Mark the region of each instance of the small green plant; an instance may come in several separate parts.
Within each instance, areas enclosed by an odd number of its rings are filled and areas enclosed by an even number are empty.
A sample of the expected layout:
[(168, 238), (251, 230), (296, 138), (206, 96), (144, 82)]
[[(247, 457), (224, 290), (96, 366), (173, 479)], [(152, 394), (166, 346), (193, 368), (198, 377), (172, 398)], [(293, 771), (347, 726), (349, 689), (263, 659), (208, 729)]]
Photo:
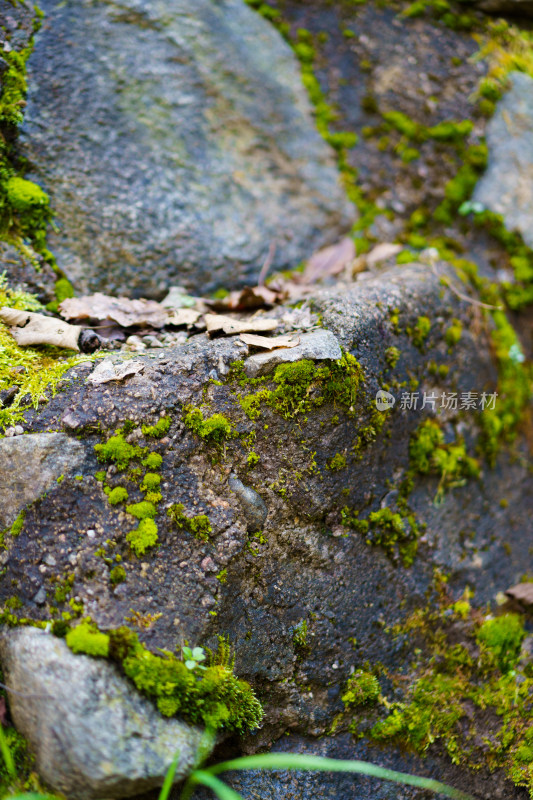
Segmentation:
[(346, 690), (342, 698), (343, 703), (348, 707), (359, 706), (376, 702), (380, 694), (380, 686), (378, 680), (372, 673), (362, 670), (357, 670), (349, 679), (347, 685)]
[(108, 498), (108, 502), (112, 505), (117, 505), (128, 500), (128, 491), (123, 487), (119, 486), (110, 491)]
[(220, 413), (216, 413), (205, 419), (200, 408), (190, 408), (185, 416), (184, 421), (187, 427), (201, 438), (209, 442), (214, 443), (220, 446), (229, 438), (234, 437), (234, 432), (233, 427), (230, 421)]
[(205, 542), (209, 541), (209, 535), (213, 531), (209, 519), (207, 515), (200, 515), (189, 517), (184, 513), (184, 504), (174, 504), (167, 509), (167, 513), (176, 526), (181, 530), (186, 530), (192, 534), (195, 538)]
[(158, 541), (158, 529), (156, 524), (152, 518), (143, 518), (139, 523), (138, 527), (127, 534), (126, 539), (135, 555), (139, 557), (143, 555), (147, 549), (155, 546)]
[(169, 416), (162, 416), (159, 420), (155, 425), (142, 425), (142, 433), (146, 436), (157, 438), (161, 438), (167, 433), (169, 429), (171, 424), (171, 420)]
[(122, 432), (118, 431), (104, 443), (95, 445), (94, 449), (97, 455), (98, 460), (104, 462), (113, 461), (120, 470), (126, 469), (131, 460), (141, 457), (144, 451), (139, 447), (131, 444), (126, 441)]
[(196, 669), (205, 670), (206, 666), (202, 662), (206, 661), (206, 657), (204, 649), (200, 647), (196, 647), (192, 649), (185, 645), (182, 649), (185, 664), (186, 668), (192, 671)]

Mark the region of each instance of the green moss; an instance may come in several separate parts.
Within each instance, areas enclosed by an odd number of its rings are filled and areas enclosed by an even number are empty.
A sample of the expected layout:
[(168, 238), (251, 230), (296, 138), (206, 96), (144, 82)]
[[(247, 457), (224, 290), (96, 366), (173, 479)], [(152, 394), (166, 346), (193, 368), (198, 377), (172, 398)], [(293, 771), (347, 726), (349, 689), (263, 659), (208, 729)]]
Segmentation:
[(390, 558), (396, 559), (399, 555), (405, 567), (412, 565), (417, 551), (420, 530), (412, 513), (402, 505), (400, 509), (402, 513), (393, 511), (387, 507), (370, 513), (366, 519), (361, 519), (358, 511), (351, 511), (348, 507), (344, 507), (341, 512), (341, 519), (343, 526), (353, 529), (365, 536), (366, 543), (370, 545), (381, 546)]
[(445, 444), (444, 435), (438, 423), (433, 420), (426, 420), (419, 425), (411, 439), (409, 449), (411, 474), (434, 474), (440, 477), (438, 496), (441, 496), (445, 489), (461, 485), (469, 478), (478, 477), (480, 473), (479, 461), (475, 458), (468, 455), (464, 441), (460, 438), (455, 442)]
[(390, 369), (394, 369), (401, 355), (400, 350), (394, 346), (390, 346), (385, 351), (385, 359)]
[(506, 614), (502, 616), (487, 620), (482, 624), (477, 633), (477, 641), (481, 644), (486, 655), (490, 655), (490, 661), (496, 665), (503, 674), (515, 668), (519, 658), (522, 643), (526, 635), (522, 619), (516, 614)]
[(144, 500), (135, 504), (128, 505), (126, 508), (127, 513), (128, 513), (140, 520), (152, 519), (156, 516), (157, 510), (154, 504), (148, 501)]
[(111, 490), (108, 496), (108, 502), (112, 505), (117, 505), (123, 502), (127, 501), (129, 496), (127, 491), (123, 486), (118, 486)]
[(306, 619), (302, 619), (298, 624), (294, 626), (292, 639), (294, 647), (298, 650), (303, 651), (309, 649), (308, 638), (308, 624)]
[(235, 435), (232, 424), (225, 416), (220, 413), (216, 413), (205, 419), (200, 408), (189, 408), (184, 418), (185, 425), (197, 435), (208, 442), (221, 445), (228, 439)]
[(419, 316), (416, 324), (414, 328), (408, 327), (407, 332), (415, 346), (422, 351), (424, 350), (426, 340), (429, 335), (431, 328), (431, 320), (425, 316)]
[(211, 656), (210, 663), (205, 669), (199, 669), (196, 661), (187, 661), (187, 665), (172, 653), (166, 651), (161, 655), (155, 655), (140, 643), (136, 634), (125, 627), (109, 633), (109, 651), (111, 658), (121, 664), (122, 670), (140, 692), (153, 700), (162, 714), (169, 717), (177, 715), (194, 724), (203, 725), (212, 730), (223, 728), (230, 731), (252, 730), (258, 726), (263, 715), (261, 706), (247, 683), (236, 678), (233, 672), (232, 662), (228, 663), (227, 648), (220, 648), (218, 653)]
[(158, 529), (156, 524), (153, 519), (147, 518), (143, 518), (140, 522), (137, 528), (131, 531), (127, 534), (126, 539), (129, 544), (132, 551), (139, 557), (145, 554), (147, 549), (155, 546), (158, 541)]
[(72, 590), (75, 579), (75, 575), (70, 573), (61, 578), (56, 578), (56, 587), (54, 593), (54, 598), (57, 604), (64, 603)]
[(345, 692), (342, 697), (343, 704), (349, 708), (376, 703), (381, 691), (379, 681), (372, 673), (359, 669), (352, 674), (348, 681)]
[(117, 432), (114, 436), (110, 437), (107, 442), (95, 445), (94, 449), (97, 455), (99, 461), (107, 462), (111, 461), (115, 463), (118, 468), (122, 470), (127, 468), (131, 460), (142, 457), (144, 451), (139, 447), (128, 443), (121, 432)]
[(99, 471), (95, 473), (95, 479), (99, 482), (104, 482), (106, 477), (106, 472), (104, 471)]
[(117, 565), (110, 570), (109, 576), (111, 584), (115, 586), (125, 581), (126, 579), (126, 572), (123, 566)]
[(95, 625), (88, 618), (67, 633), (65, 640), (69, 648), (75, 653), (89, 655), (95, 657), (107, 657), (109, 654), (109, 646), (110, 638), (107, 634), (101, 633)]
[(205, 542), (209, 541), (209, 536), (212, 532), (212, 528), (209, 519), (208, 515), (200, 515), (189, 517), (184, 514), (184, 504), (174, 504), (167, 509), (167, 513), (176, 526), (181, 530), (186, 530), (192, 534), (195, 538)]
[(142, 462), (143, 466), (151, 470), (155, 470), (160, 468), (163, 460), (161, 455), (155, 452), (150, 452), (147, 456)]
[(347, 465), (347, 461), (345, 456), (339, 453), (338, 453), (330, 459), (328, 463), (326, 468), (332, 471), (339, 471), (345, 469)]
[(142, 491), (157, 491), (161, 482), (161, 478), (159, 474), (147, 472), (142, 479), (141, 488)]
[(19, 513), (15, 520), (11, 526), (10, 531), (11, 536), (16, 537), (21, 533), (24, 523), (26, 514), (26, 510), (22, 509)]
[(171, 420), (169, 416), (162, 416), (156, 424), (151, 426), (147, 425), (142, 425), (142, 432), (144, 435), (156, 438), (161, 438), (166, 435), (169, 429), (171, 424)]
[(260, 460), (260, 456), (255, 452), (253, 451), (248, 454), (247, 459), (247, 463), (249, 467), (254, 467)]
[(462, 335), (463, 326), (461, 321), (457, 319), (453, 319), (451, 327), (448, 327), (445, 333), (445, 340), (450, 348), (454, 347), (460, 340)]
[(227, 568), (224, 568), (216, 575), (216, 579), (224, 586), (227, 582)]

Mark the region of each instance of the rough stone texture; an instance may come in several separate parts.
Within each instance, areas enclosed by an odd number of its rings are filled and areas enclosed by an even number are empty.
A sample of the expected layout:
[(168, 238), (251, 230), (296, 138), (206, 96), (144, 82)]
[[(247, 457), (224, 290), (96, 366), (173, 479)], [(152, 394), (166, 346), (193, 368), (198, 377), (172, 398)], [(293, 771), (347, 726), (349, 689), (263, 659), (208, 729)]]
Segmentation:
[[(89, 455), (83, 469), (83, 482), (67, 478), (29, 506), (19, 537), (6, 539), (5, 570), (0, 583), (0, 601), (13, 597), (14, 585), (22, 606), (16, 613), (35, 619), (49, 619), (52, 605), (67, 610), (69, 597), (76, 597), (101, 628), (117, 627), (133, 615), (162, 615), (138, 632), (148, 647), (174, 649), (179, 640), (216, 648), (216, 634), (228, 634), (236, 653), (236, 674), (251, 682), (267, 709), (263, 729), (235, 744), (233, 752), (271, 745), (289, 729), (311, 748), (314, 737), (323, 736), (342, 707), (341, 695), (351, 668), (368, 662), (400, 670), (413, 655), (386, 631), (426, 602), (436, 567), (450, 574), (449, 589), (457, 599), (467, 585), (476, 588), (476, 603), (481, 605), (516, 583), (530, 567), (531, 476), (521, 460), (502, 454), (495, 469), (484, 466), (481, 479), (449, 490), (439, 508), (435, 506), (438, 478), (419, 479), (408, 501), (427, 525), (414, 565), (407, 570), (355, 532), (340, 527), (342, 506), (372, 511), (394, 502), (389, 481), (398, 482), (408, 466), (409, 436), (429, 412), (402, 410), (398, 401), (380, 435), (357, 454), (352, 451), (359, 431), (370, 423), (373, 397), (384, 382), (420, 380), (419, 390), (493, 391), (497, 378), (487, 334), (474, 307), (444, 290), (438, 275), (449, 268), (440, 264), (434, 274), (424, 265), (411, 265), (344, 287), (318, 292), (312, 302), (324, 325), (358, 359), (365, 373), (364, 390), (355, 403), (353, 417), (338, 403), (325, 403), (291, 421), (264, 406), (258, 420), (248, 420), (239, 405), (236, 386), (207, 383), (214, 369), (223, 374), (231, 362), (245, 357), (248, 351), (234, 336), (211, 341), (202, 333), (185, 345), (138, 354), (145, 365), (143, 372), (116, 384), (93, 386), (85, 380), (94, 365), (77, 365), (75, 378), (44, 407), (28, 415), (27, 429), (36, 431), (67, 426), (72, 435), (82, 436)], [(129, 439), (162, 454), (162, 501), (156, 517), (160, 544), (139, 559), (132, 554), (125, 539), (135, 522), (122, 506), (111, 506), (94, 474), (103, 467), (92, 450), (128, 418), (136, 424)], [(219, 447), (203, 442), (183, 425), (184, 408), (189, 405), (229, 416), (238, 435)], [(250, 520), (228, 480), (232, 474), (261, 497), (268, 511), (260, 539), (247, 534)], [(485, 797), (521, 800), (525, 794), (508, 785), (499, 774), (472, 776), (460, 769), (461, 783)], [(173, 526), (164, 509), (172, 503), (183, 503), (186, 516), (207, 514), (213, 531), (206, 543)], [(433, 320), (423, 353), (415, 347), (405, 331), (423, 313)], [(110, 465), (105, 478), (109, 486), (125, 485), (131, 503), (143, 499), (137, 483)], [(143, 437), (140, 425), (157, 421), (163, 409), (173, 420), (167, 435), (160, 440)], [(459, 432), (470, 441), (475, 431), (475, 415), (447, 418), (446, 436)], [(463, 336), (451, 356), (442, 335), (455, 317), (464, 322)], [(53, 599), (57, 581), (72, 573), (75, 581), (64, 607)], [(294, 627), (307, 619), (309, 649), (302, 653), (294, 646)], [(108, 573), (117, 553), (122, 557), (127, 581), (114, 587)], [(429, 360), (452, 367), (445, 381), (428, 375)], [(387, 367), (385, 350), (397, 346), (402, 355), (393, 371)], [(336, 453), (346, 454), (348, 466), (339, 472), (327, 468)], [(390, 320), (390, 308), (400, 309), (400, 333), (395, 333)], [(247, 457), (252, 448), (261, 460), (251, 469)], [(432, 751), (442, 777), (448, 763)], [(523, 442), (516, 451), (527, 456)]]
[(317, 133), (294, 54), (273, 27), (239, 0), (162, 1), (130, 0), (121, 4), (83, 0), (74, 5), (45, 0), (42, 5), (47, 17), (29, 64), (29, 99), (24, 128), (24, 150), (34, 167), (33, 177), (49, 191), (61, 232), (50, 234), (50, 245), (60, 265), (80, 289), (158, 295), (173, 282), (198, 290), (239, 284), (245, 276), (256, 278), (272, 243), (276, 243), (275, 267), (294, 267), (316, 247), (348, 228), (354, 215), (340, 186), (332, 152)]
[(476, 188), (473, 198), (494, 212), (503, 214), (507, 228), (519, 230), (528, 246), (533, 247), (533, 78), (523, 73), (513, 72), (510, 77), (511, 85), (498, 104), (496, 112), (487, 127), (487, 141), (489, 148), (489, 161), (487, 169)]
[(18, 289), (35, 294), (43, 304), (55, 299), (54, 284), (58, 277), (49, 265), (28, 246), (23, 250), (5, 242), (0, 242), (0, 274), (5, 271), (9, 286), (13, 289)]
[(253, 489), (243, 484), (237, 477), (232, 474), (228, 481), (228, 488), (237, 495), (243, 510), (247, 523), (247, 530), (250, 532), (256, 532), (262, 529), (268, 514), (267, 506), (259, 494)]
[(21, 509), (35, 500), (54, 485), (60, 475), (73, 475), (83, 466), (86, 452), (84, 445), (62, 433), (37, 433), (37, 434), (0, 439), (0, 496), (2, 500), (0, 507), (0, 530), (12, 524)]
[(101, 660), (72, 654), (63, 641), (43, 631), (29, 628), (2, 632), (0, 650), (5, 681), (10, 690), (10, 710), (17, 727), (28, 740), (36, 758), (37, 770), (54, 791), (61, 792), (73, 800), (128, 797), (161, 785), (168, 769), (178, 751), (180, 755), (176, 776), (178, 781), (193, 767), (203, 732), (177, 719), (164, 719), (149, 701), (139, 695), (111, 664)]

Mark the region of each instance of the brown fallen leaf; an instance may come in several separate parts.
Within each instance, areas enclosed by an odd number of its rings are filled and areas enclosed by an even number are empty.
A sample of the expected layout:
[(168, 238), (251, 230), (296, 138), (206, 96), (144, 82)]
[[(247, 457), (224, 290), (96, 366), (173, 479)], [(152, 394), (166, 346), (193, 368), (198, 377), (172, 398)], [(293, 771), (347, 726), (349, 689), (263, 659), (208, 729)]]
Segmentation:
[(346, 237), (333, 246), (327, 247), (315, 253), (308, 261), (304, 271), (301, 275), (298, 282), (305, 284), (311, 284), (322, 278), (338, 274), (344, 270), (355, 258), (356, 254), (354, 242), (351, 238)]
[(533, 582), (526, 582), (517, 584), (506, 591), (505, 595), (525, 606), (533, 606)]
[(389, 243), (385, 242), (386, 243), (380, 243), (367, 253), (365, 257), (366, 263), (368, 267), (372, 267), (393, 257), (403, 250), (403, 246), (398, 244)]
[(205, 298), (205, 303), (211, 308), (215, 310), (226, 311), (249, 311), (282, 302), (284, 298), (283, 293), (272, 287), (260, 286), (255, 286), (251, 287), (246, 287), (241, 290), (233, 291), (228, 294), (224, 298), (214, 299)]
[(239, 338), (246, 344), (250, 346), (270, 350), (280, 348), (291, 348), (297, 346), (300, 342), (300, 338), (296, 336), (286, 335), (282, 335), (275, 337), (266, 337), (254, 334), (242, 333)]
[(112, 320), (123, 327), (140, 326), (150, 326), (154, 328), (160, 328), (164, 326), (167, 320), (168, 311), (155, 301), (144, 299), (131, 299), (123, 297), (112, 297), (99, 293), (82, 297), (66, 298), (59, 306), (59, 313), (66, 319), (88, 319), (101, 321)]
[(167, 312), (168, 316), (167, 317), (166, 324), (178, 327), (178, 326), (191, 325), (197, 322), (197, 321), (201, 315), (200, 312), (190, 308), (181, 308), (177, 309), (169, 309)]
[(266, 332), (274, 330), (279, 324), (278, 319), (260, 318), (244, 320), (237, 320), (225, 315), (206, 314), (204, 318), (209, 334), (220, 332), (229, 335), (250, 332)]
[(64, 322), (55, 318), (32, 312), (18, 310), (2, 306), (0, 310), (0, 320), (11, 326), (10, 333), (20, 346), (47, 344), (63, 348), (79, 351), (79, 338), (83, 329), (79, 326)]

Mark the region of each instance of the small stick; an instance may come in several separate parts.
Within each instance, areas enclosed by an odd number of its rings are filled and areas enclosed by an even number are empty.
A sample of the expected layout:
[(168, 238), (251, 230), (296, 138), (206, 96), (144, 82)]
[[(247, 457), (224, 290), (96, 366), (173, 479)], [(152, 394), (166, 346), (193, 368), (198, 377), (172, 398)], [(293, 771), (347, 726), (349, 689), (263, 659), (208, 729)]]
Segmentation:
[(276, 250), (276, 244), (273, 240), (270, 245), (268, 254), (264, 262), (259, 275), (258, 280), (258, 287), (263, 286), (267, 275), (272, 264)]

